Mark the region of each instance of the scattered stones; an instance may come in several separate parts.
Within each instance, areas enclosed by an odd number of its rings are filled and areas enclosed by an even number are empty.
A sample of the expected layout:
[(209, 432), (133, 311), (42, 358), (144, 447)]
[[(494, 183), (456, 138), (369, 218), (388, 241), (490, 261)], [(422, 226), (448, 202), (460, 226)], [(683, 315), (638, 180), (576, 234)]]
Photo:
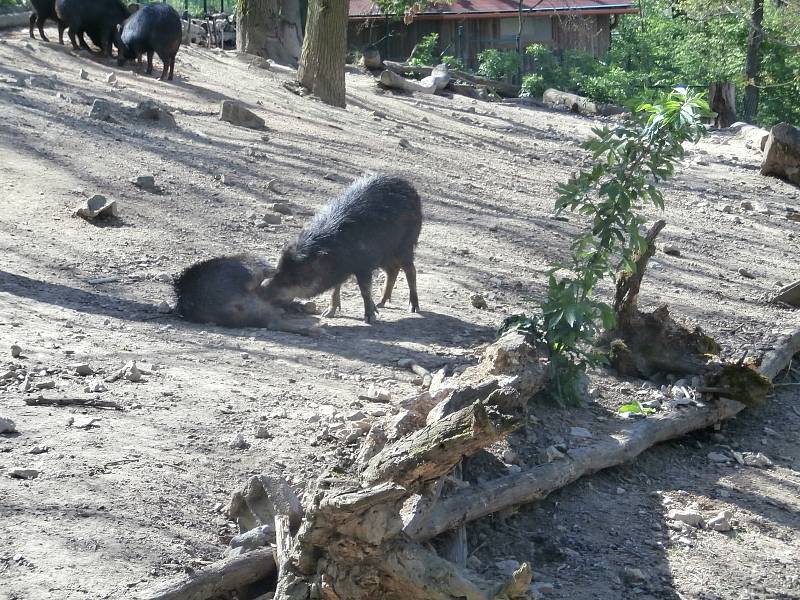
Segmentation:
[(273, 203), (270, 207), (273, 212), (279, 213), (283, 215), (292, 215), (293, 213), (291, 208), (288, 204), (279, 202), (277, 203)]
[(37, 478), (40, 473), (37, 469), (16, 467), (8, 470), (7, 473), (9, 477), (19, 479), (23, 479), (28, 480)]
[(24, 79), (24, 85), (30, 88), (47, 89), (51, 90), (55, 89), (55, 83), (53, 79), (48, 77), (35, 76), (37, 77), (30, 77)]
[(229, 443), (229, 447), (233, 449), (239, 450), (243, 450), (249, 448), (250, 444), (246, 441), (242, 433), (237, 433)]
[(665, 243), (661, 245), (661, 249), (665, 254), (673, 256), (680, 256), (681, 254), (679, 247), (677, 245), (670, 243)]
[(486, 300), (480, 293), (475, 293), (470, 296), (470, 301), (473, 307), (479, 309), (484, 310), (488, 309), (488, 305)]
[(743, 277), (750, 279), (755, 279), (755, 274), (754, 276), (751, 272), (744, 268), (740, 268), (737, 272)]
[(79, 75), (80, 79), (87, 80), (89, 79), (89, 74), (85, 69), (81, 68), (79, 71)]
[(359, 396), (359, 399), (375, 402), (387, 403), (391, 401), (391, 394), (383, 388), (379, 388), (373, 385), (370, 385), (366, 393)]
[(273, 438), (268, 429), (265, 425), (258, 425), (254, 434), (255, 438), (260, 439), (268, 439)]
[(260, 130), (265, 128), (265, 123), (264, 119), (260, 117), (237, 101), (231, 100), (222, 100), (220, 110), (220, 120), (228, 122), (234, 125), (252, 129)]
[(582, 427), (570, 427), (570, 435), (574, 437), (583, 438), (588, 439), (593, 437), (591, 432), (587, 429)]
[(98, 98), (93, 101), (89, 114), (90, 118), (113, 123), (121, 124), (128, 123), (132, 120), (140, 120), (151, 122), (170, 127), (175, 127), (176, 123), (174, 117), (168, 109), (151, 100), (140, 102), (134, 107), (127, 106)]
[(704, 520), (702, 515), (699, 511), (692, 507), (688, 507), (682, 510), (678, 509), (672, 509), (668, 512), (667, 517), (668, 519), (681, 522), (694, 527), (700, 527)]
[(723, 453), (717, 452), (710, 452), (707, 456), (710, 461), (717, 463), (726, 463), (731, 462), (732, 459), (727, 455)]
[(108, 391), (106, 384), (101, 380), (94, 380), (87, 385), (84, 389), (84, 392), (89, 393), (102, 393)]
[(159, 189), (156, 185), (154, 176), (150, 175), (142, 175), (134, 178), (130, 180), (132, 184), (139, 188), (147, 191), (151, 191), (155, 192)]
[(21, 357), (22, 349), (19, 345), (15, 344), (14, 344), (10, 346), (10, 351), (12, 358), (17, 358)]
[(13, 433), (17, 432), (15, 423), (10, 417), (0, 416), (0, 434), (9, 433)]
[(163, 301), (157, 305), (156, 309), (159, 314), (169, 314), (172, 312), (172, 308), (170, 304), (166, 301)]
[(91, 197), (76, 208), (74, 215), (90, 220), (100, 217), (115, 217), (119, 214), (116, 200), (109, 201), (104, 195), (96, 194)]
[(88, 363), (75, 363), (68, 366), (69, 369), (79, 376), (89, 376), (94, 375), (95, 371)]
[(732, 529), (730, 522), (731, 515), (729, 511), (723, 511), (716, 516), (710, 519), (706, 523), (706, 528), (715, 531), (722, 532), (726, 532)]
[(764, 148), (764, 156), (760, 171), (762, 175), (774, 175), (796, 184), (800, 184), (800, 129), (786, 123), (780, 123), (772, 127)]
[(555, 445), (552, 445), (547, 447), (545, 452), (547, 461), (549, 464), (557, 460), (563, 460), (567, 458), (566, 454), (559, 450)]
[(745, 452), (742, 455), (743, 463), (748, 466), (762, 468), (770, 467), (774, 464), (767, 456), (760, 452), (757, 453)]

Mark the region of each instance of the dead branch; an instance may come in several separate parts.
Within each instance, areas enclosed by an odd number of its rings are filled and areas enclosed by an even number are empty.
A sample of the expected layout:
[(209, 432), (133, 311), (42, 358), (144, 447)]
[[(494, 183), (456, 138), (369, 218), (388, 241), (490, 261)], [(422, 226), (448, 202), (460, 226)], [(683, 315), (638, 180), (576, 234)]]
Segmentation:
[(170, 584), (158, 590), (145, 593), (139, 600), (204, 600), (225, 594), (275, 574), (276, 564), (273, 549), (259, 549), (237, 557), (225, 559), (209, 565), (200, 571)]
[(116, 402), (108, 400), (103, 400), (96, 398), (74, 398), (70, 397), (54, 398), (46, 398), (40, 395), (32, 398), (28, 397), (24, 399), (26, 405), (33, 406), (77, 406), (97, 408), (110, 408), (116, 410), (123, 410), (122, 406)]
[(586, 115), (600, 115), (609, 116), (624, 113), (626, 109), (614, 105), (597, 103), (573, 93), (564, 92), (553, 88), (549, 88), (544, 92), (542, 100), (546, 103), (556, 106), (564, 106), (573, 112)]
[[(460, 80), (495, 91), (501, 96), (512, 97), (518, 97), (520, 89), (519, 86), (474, 75), (458, 70), (449, 69), (451, 79)], [(386, 69), (400, 75), (405, 75), (410, 74), (423, 77), (430, 75), (434, 67), (409, 65), (392, 61), (384, 61), (384, 65)]]

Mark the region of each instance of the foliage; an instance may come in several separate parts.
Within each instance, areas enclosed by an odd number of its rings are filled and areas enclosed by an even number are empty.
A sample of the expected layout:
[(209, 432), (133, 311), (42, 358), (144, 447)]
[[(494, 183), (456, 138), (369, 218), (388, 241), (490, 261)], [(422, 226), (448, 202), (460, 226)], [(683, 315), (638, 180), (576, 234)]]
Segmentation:
[(501, 81), (510, 79), (518, 73), (521, 62), (519, 55), (514, 51), (503, 51), (495, 49), (488, 49), (479, 53), (477, 57), (479, 65), (478, 74), (491, 79)]
[(439, 34), (434, 32), (423, 37), (421, 41), (417, 43), (408, 61), (408, 64), (420, 66), (431, 66), (435, 64), (434, 53), (435, 49), (438, 44)]
[(467, 71), (466, 67), (462, 60), (454, 56), (446, 55), (442, 56), (439, 62), (447, 64), (450, 69), (462, 71)]
[(640, 402), (637, 401), (623, 405), (618, 409), (620, 413), (626, 413), (639, 414), (646, 415), (655, 413), (655, 409), (647, 407), (643, 407)]
[(551, 356), (551, 379), (554, 396), (562, 403), (574, 403), (581, 398), (579, 386), (581, 376), (587, 367), (599, 364), (604, 358), (590, 349), (590, 342), (602, 328), (609, 329), (614, 326), (614, 316), (610, 305), (593, 298), (593, 291), (598, 282), (619, 272), (631, 272), (634, 267), (633, 258), (647, 243), (639, 230), (643, 222), (639, 212), (646, 203), (663, 209), (664, 199), (656, 184), (672, 175), (675, 165), (684, 154), (683, 142), (697, 142), (705, 131), (699, 117), (708, 114), (708, 104), (698, 95), (677, 87), (655, 104), (642, 104), (628, 122), (618, 126), (593, 129), (595, 137), (581, 145), (593, 153), (593, 167), (574, 176), (559, 186), (555, 214), (570, 211), (589, 218), (591, 227), (571, 243), (572, 256), (570, 264), (554, 265), (549, 271), (547, 295), (535, 320), (523, 316), (512, 318), (504, 324), (507, 328), (520, 327), (535, 331), (539, 339), (547, 345)]

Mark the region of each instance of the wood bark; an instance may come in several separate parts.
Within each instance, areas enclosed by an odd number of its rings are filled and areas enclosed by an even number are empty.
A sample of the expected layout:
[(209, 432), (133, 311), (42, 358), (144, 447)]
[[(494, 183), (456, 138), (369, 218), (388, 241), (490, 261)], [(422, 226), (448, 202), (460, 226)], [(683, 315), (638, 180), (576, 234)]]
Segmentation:
[(623, 328), (629, 325), (632, 317), (638, 310), (638, 296), (647, 264), (656, 250), (655, 239), (667, 223), (663, 219), (655, 222), (646, 235), (647, 246), (645, 252), (640, 255), (635, 262), (635, 270), (631, 274), (626, 273), (620, 276), (617, 285), (614, 306), (618, 326)]
[(759, 99), (758, 81), (759, 77), (761, 55), (760, 51), (763, 38), (763, 32), (764, 0), (753, 0), (750, 28), (748, 36), (745, 66), (745, 74), (746, 82), (744, 94), (743, 121), (753, 123), (757, 114)]
[(348, 0), (310, 0), (308, 10), (308, 19), (298, 74), (298, 83), (325, 103), (330, 105), (344, 108), (346, 104), (345, 93), (345, 63), (347, 43)]
[[(425, 525), (413, 533), (412, 538), (419, 541), (428, 539), (465, 523), (511, 507), (541, 499), (585, 475), (629, 461), (654, 445), (709, 426), (735, 415), (745, 408), (744, 404), (723, 398), (716, 401), (711, 401), (700, 407), (692, 407), (633, 422), (622, 430), (594, 444), (568, 451), (566, 460), (539, 465), (520, 473), (468, 488), (448, 498), (439, 501), (428, 516)], [(800, 349), (800, 328), (784, 339), (762, 359), (758, 372), (772, 380)]]
[(543, 102), (557, 106), (566, 106), (570, 111), (591, 116), (597, 114), (607, 116), (619, 114), (626, 112), (624, 108), (608, 104), (597, 103), (576, 94), (561, 91), (553, 88), (548, 88), (543, 95)]
[(431, 70), (431, 74), (419, 81), (406, 79), (394, 72), (389, 70), (384, 70), (380, 76), (380, 83), (386, 87), (408, 91), (423, 93), (433, 94), (445, 88), (450, 81), (450, 75), (446, 65), (440, 65)]
[(116, 410), (122, 410), (122, 406), (115, 401), (107, 400), (103, 400), (96, 398), (46, 398), (42, 396), (32, 397), (28, 397), (24, 399), (26, 405), (33, 406), (77, 406), (99, 408), (110, 408)]
[[(519, 86), (470, 74), (458, 70), (448, 69), (452, 80), (461, 80), (496, 91), (499, 95), (509, 97), (518, 97), (520, 89)], [(411, 74), (424, 77), (430, 75), (434, 67), (426, 66), (417, 66), (385, 60), (384, 67), (388, 70), (401, 75)]]
[(300, 4), (298, 0), (240, 0), (240, 9), (237, 15), (237, 49), (241, 53), (268, 58), (278, 63), (296, 68), (301, 54), (303, 40), (301, 26)]
[(717, 82), (709, 85), (709, 101), (710, 109), (718, 114), (715, 120), (716, 127), (723, 128), (729, 127), (736, 122), (736, 109), (735, 84), (730, 82)]
[(274, 574), (277, 570), (273, 550), (264, 548), (237, 557), (225, 559), (157, 590), (144, 593), (138, 600), (205, 600), (223, 595)]

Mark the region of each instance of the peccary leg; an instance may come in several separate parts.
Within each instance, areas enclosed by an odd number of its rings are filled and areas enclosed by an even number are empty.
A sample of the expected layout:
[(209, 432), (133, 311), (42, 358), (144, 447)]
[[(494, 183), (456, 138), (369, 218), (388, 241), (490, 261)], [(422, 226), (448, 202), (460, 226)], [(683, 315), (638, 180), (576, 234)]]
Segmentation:
[(64, 41), (63, 37), (64, 31), (66, 28), (65, 24), (59, 20), (58, 23), (59, 43), (64, 46)]
[(159, 58), (161, 59), (163, 67), (162, 68), (162, 73), (159, 79), (162, 81), (166, 80), (169, 70), (170, 61), (171, 59), (163, 56), (159, 53)]
[(408, 285), (410, 297), (409, 308), (409, 312), (419, 312), (419, 303), (416, 282), (416, 271), (413, 260), (409, 260), (402, 267), (404, 271)]
[(364, 273), (356, 275), (357, 282), (364, 302), (365, 312), (365, 322), (370, 324), (375, 322), (378, 311), (371, 294), (372, 280), (372, 272), (364, 274)]
[(390, 302), (393, 289), (400, 269), (396, 265), (386, 269), (386, 276), (381, 300), (377, 305), (378, 308), (383, 308), (387, 302)]
[(37, 17), (37, 26), (42, 40), (46, 42), (49, 42), (49, 40), (45, 34), (43, 29), (46, 19)]
[(148, 50), (147, 53), (147, 65), (146, 74), (152, 74), (153, 68), (153, 59), (154, 51), (152, 50)]
[(169, 62), (169, 74), (168, 78), (170, 81), (174, 79), (173, 78), (174, 68), (176, 57), (175, 53), (170, 57)]
[(76, 40), (75, 31), (74, 33), (71, 27), (67, 30), (68, 36), (73, 46), (74, 51), (75, 50), (79, 50), (79, 46)]
[(34, 24), (38, 21), (38, 17), (37, 13), (33, 12), (30, 16), (30, 23), (29, 34), (31, 39), (35, 39), (34, 32)]
[(340, 292), (341, 286), (337, 285), (333, 290), (330, 304), (327, 310), (323, 312), (321, 316), (324, 318), (330, 318), (334, 316), (341, 306), (341, 301)]

